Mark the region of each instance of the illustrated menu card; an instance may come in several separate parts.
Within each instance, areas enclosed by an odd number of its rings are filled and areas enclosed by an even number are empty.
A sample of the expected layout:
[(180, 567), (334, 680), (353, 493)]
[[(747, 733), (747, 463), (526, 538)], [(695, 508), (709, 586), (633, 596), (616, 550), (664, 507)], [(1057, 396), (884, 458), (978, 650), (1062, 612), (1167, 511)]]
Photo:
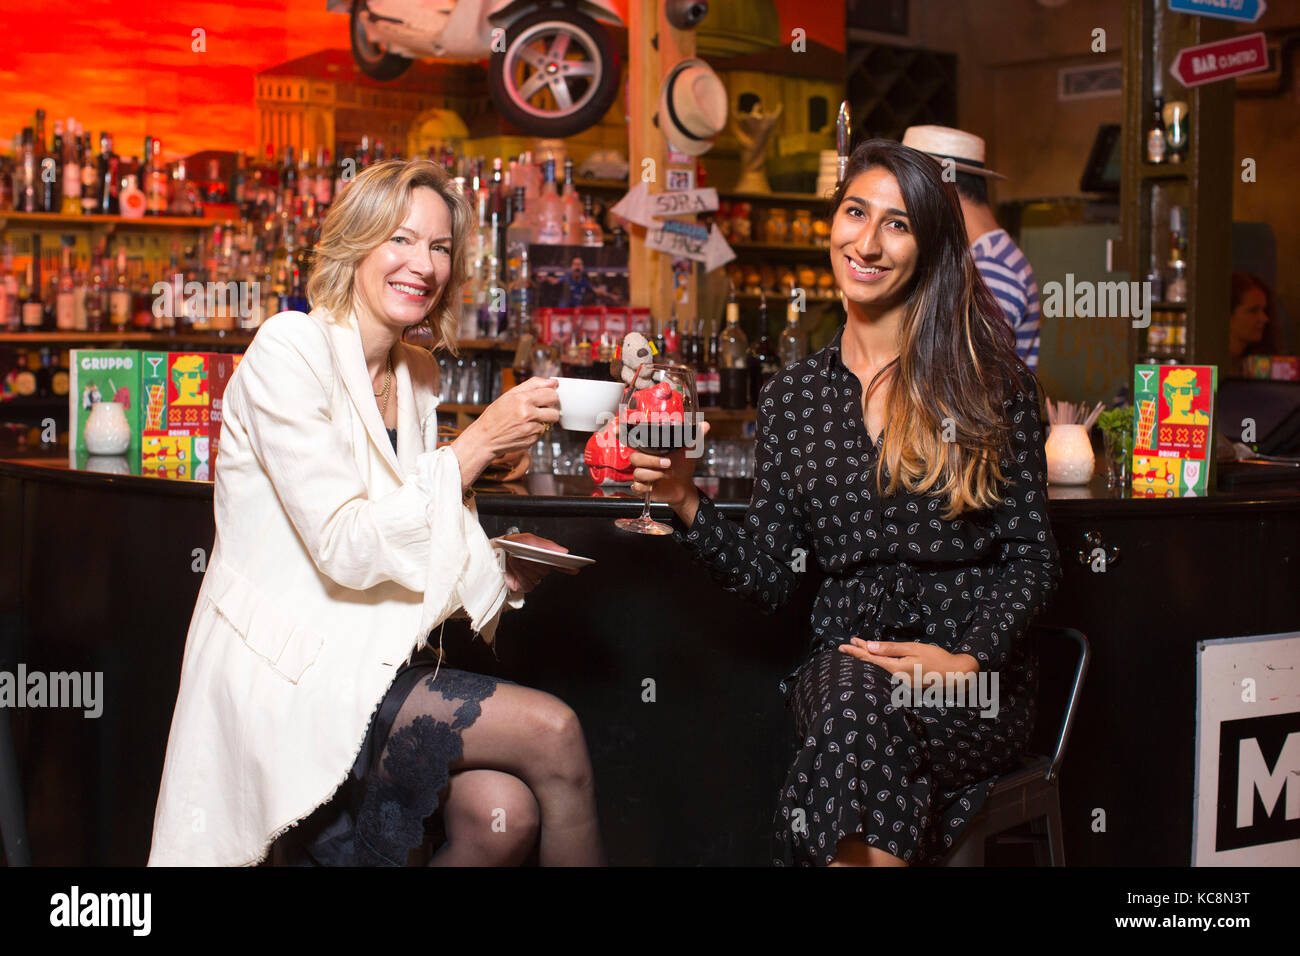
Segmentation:
[(1133, 487), (1135, 496), (1154, 497), (1184, 497), (1203, 496), (1206, 492), (1210, 457), (1213, 447), (1212, 427), (1214, 394), (1217, 388), (1217, 366), (1137, 365), (1135, 369), (1134, 405)]

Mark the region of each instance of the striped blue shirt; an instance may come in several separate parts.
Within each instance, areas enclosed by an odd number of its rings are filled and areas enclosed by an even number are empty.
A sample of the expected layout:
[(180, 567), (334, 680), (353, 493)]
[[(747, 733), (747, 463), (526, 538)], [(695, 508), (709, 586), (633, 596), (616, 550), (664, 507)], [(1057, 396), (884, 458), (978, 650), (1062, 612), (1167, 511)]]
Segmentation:
[(1016, 350), (1031, 371), (1037, 372), (1040, 335), (1040, 307), (1038, 290), (1031, 264), (1004, 229), (998, 229), (980, 236), (972, 245), (971, 249), (976, 267), (987, 285), (997, 300), (1014, 332)]

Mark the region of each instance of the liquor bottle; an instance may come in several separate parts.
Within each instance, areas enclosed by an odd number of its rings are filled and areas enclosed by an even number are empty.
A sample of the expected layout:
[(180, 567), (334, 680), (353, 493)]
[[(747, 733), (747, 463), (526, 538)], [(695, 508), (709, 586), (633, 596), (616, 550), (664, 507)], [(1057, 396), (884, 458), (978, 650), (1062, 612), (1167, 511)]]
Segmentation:
[(297, 176), (297, 198), (301, 199), (314, 198), (317, 174), (316, 168), (311, 162), (309, 150), (304, 147), (299, 157)]
[(705, 365), (705, 383), (710, 405), (717, 407), (721, 405), (721, 370), (720, 347), (720, 330), (716, 330), (709, 337)]
[(333, 198), (334, 178), (332, 174), (332, 169), (329, 150), (323, 146), (319, 146), (317, 152), (315, 188), (314, 195), (317, 206), (322, 209), (330, 204)]
[(680, 346), (680, 334), (674, 307), (670, 315), (670, 319), (664, 329), (664, 344), (665, 350), (664, 355), (669, 362), (679, 362), (681, 357)]
[[(749, 370), (749, 405), (757, 408), (759, 396), (763, 387), (771, 377), (780, 371), (779, 357), (772, 345), (766, 331), (766, 321), (764, 316), (759, 338), (756, 344), (752, 346), (748, 360)], [(765, 301), (761, 307), (765, 314)]]
[(130, 322), (132, 315), (132, 295), (128, 284), (126, 252), (124, 247), (119, 246), (117, 258), (116, 281), (109, 294), (109, 323), (113, 331), (124, 331)]
[(33, 261), (28, 263), (25, 280), (21, 291), (21, 319), (23, 332), (38, 332), (42, 330), (44, 322), (44, 309), (40, 297), (39, 256), (39, 250), (33, 254)]
[(76, 329), (74, 285), (71, 262), (72, 246), (65, 241), (62, 247), (62, 264), (58, 279), (56, 303), (56, 318), (55, 327), (61, 331), (71, 331)]
[(81, 171), (82, 160), (81, 151), (81, 139), (74, 121), (70, 118), (68, 122), (68, 135), (62, 180), (62, 212), (66, 215), (78, 215), (82, 214), (81, 197), (82, 182)]
[(88, 271), (81, 268), (79, 260), (73, 271), (73, 291), (74, 331), (89, 331), (89, 321), (87, 311), (87, 304), (89, 296), (89, 278)]
[[(519, 337), (531, 328), (533, 317), (533, 297), (528, 248), (525, 244), (520, 251), (520, 259), (517, 275), (510, 283), (507, 290), (508, 313), (507, 326), (508, 334), (512, 337)], [(518, 191), (521, 196), (524, 188), (519, 187)]]
[(287, 198), (296, 197), (298, 189), (298, 170), (295, 163), (293, 146), (285, 145), (282, 162), (279, 172), (279, 187), (281, 195)]
[(1183, 232), (1183, 209), (1179, 206), (1172, 206), (1170, 210), (1170, 233), (1169, 270), (1166, 286), (1166, 301), (1173, 303), (1184, 303), (1187, 298), (1187, 269), (1185, 253), (1185, 238)]
[(593, 214), (593, 200), (589, 193), (583, 197), (583, 215), (578, 234), (580, 244), (587, 247), (602, 247), (604, 243), (603, 231)]
[(119, 194), (117, 178), (118, 170), (118, 159), (112, 152), (112, 139), (109, 133), (102, 132), (100, 138), (100, 153), (98, 159), (98, 176), (100, 193), (97, 212), (104, 215), (119, 215)]
[(10, 333), (21, 331), (22, 326), (21, 303), (19, 284), (14, 274), (12, 241), (5, 239), (3, 243), (3, 272), (0, 276), (0, 329)]
[(54, 398), (62, 398), (68, 395), (69, 385), (68, 350), (60, 349), (52, 356), (51, 365), (51, 393)]
[(573, 171), (574, 165), (572, 159), (566, 158), (564, 164), (564, 191), (562, 199), (563, 223), (565, 242), (571, 245), (577, 244), (583, 218), (583, 207), (573, 180)]
[(98, 212), (99, 196), (99, 172), (97, 163), (91, 152), (91, 134), (87, 131), (82, 138), (81, 151), (81, 213), (86, 216)]
[(103, 332), (107, 316), (107, 291), (104, 279), (104, 268), (106, 264), (102, 258), (94, 258), (92, 262), (90, 286), (87, 290), (85, 303), (86, 325), (87, 332)]
[(800, 311), (793, 295), (787, 307), (787, 321), (778, 341), (778, 353), (781, 365), (784, 368), (806, 356), (806, 345), (803, 333), (799, 328)]
[(28, 350), (20, 348), (17, 352), (17, 358), (15, 366), (11, 373), (12, 377), (9, 381), (9, 388), (7, 389), (13, 397), (28, 398), (34, 396), (37, 390), (36, 379), (30, 367), (30, 359)]
[(46, 399), (52, 397), (52, 380), (53, 370), (51, 366), (50, 353), (48, 347), (42, 347), (39, 351), (39, 356), (35, 373), (36, 397)]
[(52, 151), (46, 154), (44, 131), (44, 110), (38, 110), (36, 147), (40, 156), (40, 210), (49, 213), (57, 213), (61, 211), (62, 199), (61, 180), (62, 150), (62, 125), (60, 121), (55, 122), (55, 138)]
[(139, 219), (144, 217), (148, 209), (149, 200), (140, 188), (135, 175), (127, 175), (125, 179), (125, 184), (121, 190), (118, 199), (120, 214), (123, 218), (134, 219)]
[(513, 217), (506, 232), (506, 246), (507, 274), (512, 281), (521, 268), (522, 255), (536, 239), (534, 231), (529, 221), (527, 213), (525, 187), (519, 186), (514, 189), (512, 207)]
[(21, 144), (22, 187), (15, 186), (15, 206), (20, 212), (40, 212), (39, 176), (39, 160), (33, 140), (33, 131), (31, 127), (24, 127), (22, 131)]
[(748, 340), (739, 324), (739, 306), (736, 301), (734, 287), (730, 291), (726, 311), (726, 325), (719, 336), (720, 403), (724, 409), (742, 409), (746, 407), (748, 395)]
[(544, 182), (538, 202), (536, 242), (540, 244), (561, 244), (564, 240), (564, 217), (562, 203), (556, 189), (555, 176), (555, 164), (553, 159), (548, 159), (545, 165)]
[(150, 149), (147, 172), (137, 186), (146, 193), (146, 213), (151, 216), (162, 216), (167, 214), (170, 200), (168, 175), (162, 153), (161, 140), (155, 137), (146, 137)]
[(1167, 144), (1162, 117), (1163, 103), (1163, 97), (1155, 97), (1153, 105), (1152, 120), (1146, 134), (1146, 163), (1151, 164), (1163, 164), (1166, 160)]

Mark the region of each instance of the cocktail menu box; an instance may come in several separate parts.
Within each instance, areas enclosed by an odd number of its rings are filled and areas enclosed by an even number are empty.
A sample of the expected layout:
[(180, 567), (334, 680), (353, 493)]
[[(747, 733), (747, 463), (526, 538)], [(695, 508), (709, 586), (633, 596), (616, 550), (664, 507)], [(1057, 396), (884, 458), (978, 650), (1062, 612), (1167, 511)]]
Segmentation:
[(1212, 428), (1217, 376), (1217, 366), (1135, 365), (1134, 397), (1133, 491), (1136, 497), (1192, 497), (1205, 495), (1213, 445)]
[(84, 349), (73, 350), (69, 398), (69, 422), (73, 430), (69, 443), (70, 467), (85, 466), (88, 456), (85, 441), (85, 428), (95, 402), (112, 401), (122, 405), (132, 439), (123, 457), (133, 473), (187, 480), (209, 480), (214, 473), (224, 391), (241, 357), (225, 353)]

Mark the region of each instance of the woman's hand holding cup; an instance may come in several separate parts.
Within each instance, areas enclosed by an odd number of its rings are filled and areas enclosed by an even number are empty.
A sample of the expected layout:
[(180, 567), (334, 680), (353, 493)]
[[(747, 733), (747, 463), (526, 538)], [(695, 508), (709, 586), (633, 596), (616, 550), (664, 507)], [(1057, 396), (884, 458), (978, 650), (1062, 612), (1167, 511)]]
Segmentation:
[(474, 423), (469, 425), (451, 445), (461, 464), (463, 486), (468, 487), (494, 459), (529, 449), (551, 425), (559, 421), (560, 413), (556, 379), (534, 377), (505, 392), (487, 407)]

